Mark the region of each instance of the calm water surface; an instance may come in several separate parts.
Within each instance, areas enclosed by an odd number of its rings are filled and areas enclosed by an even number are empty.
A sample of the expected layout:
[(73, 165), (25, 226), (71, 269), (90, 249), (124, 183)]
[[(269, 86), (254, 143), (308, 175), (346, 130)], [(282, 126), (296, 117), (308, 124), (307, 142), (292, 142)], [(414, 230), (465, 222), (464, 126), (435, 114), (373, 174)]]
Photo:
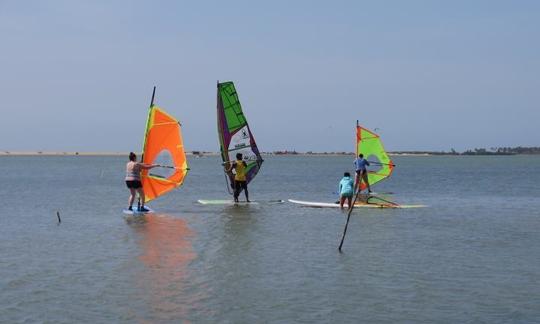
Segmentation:
[[(0, 157), (0, 195), (3, 205), (0, 215), (0, 323), (140, 322), (144, 323), (191, 322), (258, 323), (318, 322), (435, 323), (538, 323), (540, 315), (540, 157), (514, 156), (510, 157), (395, 157), (397, 167), (393, 178), (377, 186), (377, 190), (395, 192), (390, 198), (400, 203), (430, 205), (423, 209), (383, 210), (356, 210), (351, 220), (342, 255), (336, 251), (345, 221), (345, 214), (338, 210), (303, 208), (289, 203), (242, 206), (205, 206), (195, 203), (197, 199), (227, 199), (225, 183), (217, 157), (190, 158), (191, 170), (183, 187), (151, 204), (159, 213), (147, 216), (142, 220), (125, 219), (121, 211), (127, 202), (128, 192), (123, 183), (125, 159), (117, 157)], [(251, 198), (266, 200), (292, 198), (317, 201), (334, 201), (337, 184), (343, 172), (352, 169), (352, 157), (268, 157), (260, 173), (250, 187)], [(56, 210), (61, 212), (62, 224), (57, 224)]]

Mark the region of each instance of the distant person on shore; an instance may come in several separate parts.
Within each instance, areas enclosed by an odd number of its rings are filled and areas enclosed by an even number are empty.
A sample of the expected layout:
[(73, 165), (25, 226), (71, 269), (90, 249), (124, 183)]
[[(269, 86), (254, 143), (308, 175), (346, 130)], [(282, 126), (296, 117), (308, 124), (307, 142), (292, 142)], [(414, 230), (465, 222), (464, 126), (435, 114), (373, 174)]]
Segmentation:
[(360, 153), (356, 159), (354, 161), (355, 168), (356, 172), (355, 179), (355, 192), (358, 191), (356, 190), (361, 191), (361, 182), (363, 181), (366, 183), (367, 187), (369, 193), (371, 193), (370, 185), (368, 179), (368, 175), (367, 168), (365, 168), (371, 164), (365, 159), (364, 158), (363, 154)]
[(138, 193), (140, 201), (138, 206), (137, 211), (142, 212), (148, 212), (149, 210), (144, 207), (145, 201), (145, 196), (142, 185), (141, 180), (141, 176), (140, 174), (143, 169), (151, 169), (159, 165), (141, 163), (136, 161), (137, 157), (135, 153), (130, 152), (129, 157), (129, 161), (126, 165), (126, 174), (125, 181), (127, 186), (130, 191), (130, 194), (128, 206), (128, 210), (133, 211), (132, 207), (136, 194)]
[(243, 157), (242, 153), (236, 153), (236, 161), (232, 162), (230, 166), (226, 171), (229, 172), (233, 169), (235, 169), (234, 184), (234, 202), (239, 202), (238, 198), (241, 191), (244, 190), (247, 203), (250, 202), (249, 197), (247, 185), (246, 173), (247, 169), (247, 162), (243, 161)]
[(340, 208), (343, 209), (345, 200), (347, 199), (349, 209), (352, 205), (353, 190), (354, 184), (349, 172), (345, 172), (344, 175), (339, 184), (339, 189), (338, 191), (340, 195)]

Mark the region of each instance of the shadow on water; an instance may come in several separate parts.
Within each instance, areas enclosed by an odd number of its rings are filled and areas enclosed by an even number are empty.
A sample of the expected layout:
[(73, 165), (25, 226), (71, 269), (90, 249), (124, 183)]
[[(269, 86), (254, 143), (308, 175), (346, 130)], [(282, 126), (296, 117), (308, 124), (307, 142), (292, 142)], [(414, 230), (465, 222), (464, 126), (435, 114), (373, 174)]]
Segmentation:
[(173, 318), (187, 318), (190, 308), (195, 307), (199, 298), (193, 299), (196, 295), (184, 292), (189, 289), (188, 273), (188, 266), (197, 256), (191, 244), (195, 234), (188, 226), (186, 220), (164, 214), (151, 214), (142, 216), (126, 217), (126, 221), (133, 229), (138, 236), (138, 242), (141, 252), (139, 260), (145, 266), (141, 276), (136, 278), (138, 284), (144, 291), (143, 297), (147, 302), (149, 314), (142, 315), (143, 320), (169, 320)]

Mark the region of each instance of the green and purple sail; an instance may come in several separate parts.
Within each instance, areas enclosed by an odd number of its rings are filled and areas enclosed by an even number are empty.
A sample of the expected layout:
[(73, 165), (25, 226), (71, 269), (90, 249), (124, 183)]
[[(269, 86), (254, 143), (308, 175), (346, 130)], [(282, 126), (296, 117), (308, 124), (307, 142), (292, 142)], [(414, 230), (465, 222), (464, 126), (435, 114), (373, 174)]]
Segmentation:
[[(222, 160), (225, 167), (228, 168), (231, 162), (236, 160), (236, 153), (242, 153), (244, 161), (247, 163), (246, 178), (248, 183), (253, 180), (260, 169), (263, 161), (256, 144), (255, 140), (245, 117), (235, 88), (233, 82), (217, 83), (217, 110), (218, 132)], [(227, 178), (230, 186), (233, 187), (234, 183), (234, 174), (231, 172), (227, 172)]]
[[(390, 176), (395, 165), (393, 163), (386, 152), (380, 139), (379, 135), (359, 125), (357, 120), (356, 135), (356, 156), (361, 153), (365, 156), (363, 157), (373, 165), (368, 172), (368, 180), (371, 186), (372, 185)], [(365, 190), (367, 186), (363, 181), (361, 185), (361, 190)]]

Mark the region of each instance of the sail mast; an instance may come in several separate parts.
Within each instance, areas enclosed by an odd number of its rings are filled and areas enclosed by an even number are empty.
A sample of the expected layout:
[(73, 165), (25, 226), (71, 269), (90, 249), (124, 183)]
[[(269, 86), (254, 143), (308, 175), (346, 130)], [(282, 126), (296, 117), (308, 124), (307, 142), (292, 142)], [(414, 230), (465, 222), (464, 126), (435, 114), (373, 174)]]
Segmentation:
[(153, 91), (151, 99), (150, 107), (152, 107), (154, 103), (155, 94), (156, 90), (156, 86), (154, 86), (153, 89)]
[(229, 194), (233, 195), (232, 187), (234, 183), (232, 172), (226, 169), (230, 167), (229, 160), (227, 150), (225, 146), (224, 131), (224, 124), (226, 123), (226, 119), (224, 110), (223, 103), (220, 93), (220, 83), (218, 79), (216, 83), (217, 93), (217, 106), (216, 104), (217, 112), (217, 119), (218, 137), (220, 144), (220, 154), (222, 158), (224, 170), (224, 176), (227, 190)]
[(151, 100), (148, 113), (146, 125), (144, 138), (143, 141), (143, 149), (141, 155), (141, 163), (143, 162), (144, 158), (144, 154), (146, 146), (147, 135), (151, 118), (152, 108), (153, 108), (155, 95), (156, 90), (156, 86), (154, 86), (153, 89)]
[(358, 135), (359, 129), (358, 131), (359, 125), (359, 120), (356, 120), (356, 134), (355, 145), (356, 151), (355, 158), (357, 158), (359, 153), (358, 150), (358, 137), (359, 133)]

